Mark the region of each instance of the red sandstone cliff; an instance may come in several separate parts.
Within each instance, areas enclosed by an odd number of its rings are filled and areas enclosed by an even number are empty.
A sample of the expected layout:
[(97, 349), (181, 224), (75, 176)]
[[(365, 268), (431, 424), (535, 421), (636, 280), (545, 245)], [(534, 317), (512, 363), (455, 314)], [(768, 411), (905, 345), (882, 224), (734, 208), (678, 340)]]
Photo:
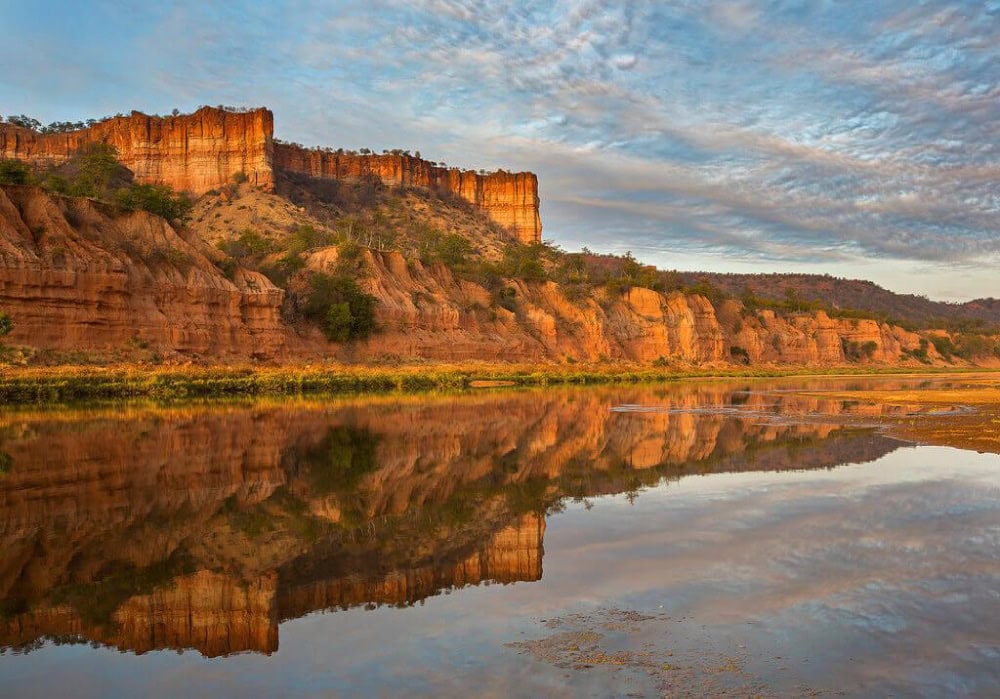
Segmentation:
[(542, 228), (539, 213), (538, 181), (535, 174), (528, 172), (515, 173), (499, 172), (482, 175), (474, 172), (436, 166), (424, 160), (406, 155), (367, 155), (310, 150), (294, 145), (278, 143), (274, 147), (274, 164), (277, 169), (322, 178), (338, 180), (354, 180), (374, 176), (387, 185), (415, 186), (445, 191), (456, 194), (486, 214), (491, 220), (512, 231), (518, 241), (529, 244), (540, 242)]
[(120, 215), (104, 205), (86, 199), (51, 196), (36, 187), (0, 186), (0, 308), (17, 320), (9, 341), (38, 348), (68, 351), (112, 351), (134, 342), (170, 351), (218, 356), (232, 355), (270, 357), (281, 352), (286, 339), (280, 316), (283, 293), (258, 272), (238, 271), (230, 281), (205, 256), (201, 241), (185, 239), (163, 219), (139, 211)]
[(244, 173), (252, 184), (269, 190), (273, 187), (275, 168), (315, 177), (345, 180), (374, 176), (386, 184), (434, 188), (457, 194), (527, 244), (541, 241), (537, 176), (533, 174), (498, 172), (486, 175), (434, 166), (425, 161), (411, 156), (339, 154), (273, 143), (273, 114), (266, 108), (237, 113), (205, 106), (192, 114), (173, 117), (153, 117), (134, 111), (127, 117), (115, 117), (81, 130), (64, 133), (44, 134), (0, 122), (0, 158), (12, 158), (38, 164), (59, 164), (87, 143), (108, 143), (117, 149), (120, 161), (142, 182), (169, 185), (177, 190), (200, 194), (231, 182), (237, 173)]
[(0, 124), (0, 158), (12, 158), (40, 164), (56, 164), (68, 159), (80, 146), (90, 143), (106, 143), (115, 147), (121, 162), (134, 173), (139, 182), (171, 185), (176, 190), (200, 194), (232, 181), (235, 174), (242, 172), (257, 186), (268, 189), (273, 186), (272, 157), (273, 114), (265, 108), (244, 112), (232, 112), (204, 106), (193, 114), (173, 117), (153, 117), (134, 111), (128, 116), (112, 118), (85, 129), (66, 133), (42, 134), (8, 124)]

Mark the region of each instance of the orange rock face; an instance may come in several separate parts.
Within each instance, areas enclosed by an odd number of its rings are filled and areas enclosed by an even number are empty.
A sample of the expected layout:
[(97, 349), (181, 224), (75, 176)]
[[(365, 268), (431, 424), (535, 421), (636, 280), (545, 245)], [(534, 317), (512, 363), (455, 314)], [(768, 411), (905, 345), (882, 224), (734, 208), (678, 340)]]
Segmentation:
[(288, 144), (274, 144), (274, 162), (275, 168), (315, 177), (342, 180), (355, 180), (374, 176), (386, 184), (422, 187), (450, 192), (459, 196), (488, 215), (496, 223), (511, 230), (518, 241), (529, 244), (540, 242), (542, 229), (539, 212), (538, 184), (536, 175), (529, 172), (513, 173), (499, 172), (483, 175), (474, 172), (435, 166), (424, 160), (407, 155), (362, 155), (311, 150)]
[(205, 257), (198, 241), (184, 240), (165, 220), (139, 211), (120, 216), (89, 200), (53, 197), (33, 187), (0, 187), (0, 307), (17, 319), (11, 341), (25, 345), (65, 351), (110, 351), (134, 343), (187, 353), (270, 357), (282, 351), (286, 333), (279, 319), (283, 293), (260, 273), (240, 271), (230, 281)]
[(273, 186), (272, 157), (273, 114), (265, 108), (239, 113), (204, 106), (193, 114), (174, 117), (153, 117), (134, 111), (128, 117), (116, 117), (82, 130), (56, 134), (40, 134), (8, 124), (0, 124), (0, 158), (12, 158), (40, 164), (63, 162), (84, 144), (106, 143), (116, 147), (121, 162), (132, 171), (140, 182), (169, 185), (177, 190), (200, 194), (232, 181), (235, 174), (242, 172), (257, 186), (268, 189)]
[(338, 154), (273, 143), (273, 114), (265, 107), (245, 112), (233, 112), (205, 106), (192, 114), (173, 117), (153, 117), (134, 111), (127, 117), (117, 117), (78, 131), (54, 134), (41, 134), (9, 124), (0, 124), (0, 158), (13, 158), (37, 164), (57, 164), (66, 160), (84, 144), (105, 143), (115, 146), (121, 162), (134, 173), (139, 182), (168, 185), (177, 190), (200, 194), (233, 181), (234, 174), (244, 173), (252, 184), (268, 190), (273, 189), (275, 168), (312, 176), (342, 180), (375, 177), (387, 184), (436, 188), (460, 196), (501, 226), (512, 231), (515, 239), (529, 244), (542, 240), (537, 178), (534, 174), (498, 172), (486, 175), (436, 166), (411, 156)]

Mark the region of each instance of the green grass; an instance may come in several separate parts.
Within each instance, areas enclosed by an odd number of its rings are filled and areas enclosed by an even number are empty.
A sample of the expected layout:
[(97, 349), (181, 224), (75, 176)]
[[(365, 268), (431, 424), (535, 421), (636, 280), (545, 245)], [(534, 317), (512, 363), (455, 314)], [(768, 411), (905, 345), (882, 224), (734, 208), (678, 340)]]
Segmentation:
[(941, 369), (886, 367), (806, 367), (786, 368), (744, 367), (701, 369), (685, 369), (618, 364), (536, 366), (495, 364), (456, 364), (394, 367), (351, 366), (291, 367), (218, 367), (146, 368), (129, 366), (108, 368), (94, 367), (22, 368), (5, 367), (0, 375), (0, 404), (44, 404), (128, 398), (179, 399), (236, 396), (288, 396), (314, 394), (372, 393), (467, 389), (477, 381), (502, 381), (514, 386), (544, 386), (592, 384), (627, 384), (668, 381), (688, 378), (773, 377), (819, 375), (876, 375), (910, 373), (940, 373)]

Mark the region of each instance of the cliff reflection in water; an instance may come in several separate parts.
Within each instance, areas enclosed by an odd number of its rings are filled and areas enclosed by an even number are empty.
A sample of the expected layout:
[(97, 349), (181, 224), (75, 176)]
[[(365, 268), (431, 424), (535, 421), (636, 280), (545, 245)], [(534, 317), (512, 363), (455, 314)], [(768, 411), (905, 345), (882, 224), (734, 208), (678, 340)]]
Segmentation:
[[(279, 622), (318, 610), (412, 604), (446, 589), (487, 582), (508, 583), (541, 579), (546, 514), (558, 510), (564, 499), (630, 492), (693, 473), (821, 468), (876, 459), (899, 444), (866, 428), (794, 416), (839, 414), (859, 407), (796, 396), (743, 391), (731, 384), (679, 384), (664, 388), (566, 390), (428, 397), (11, 415), (0, 418), (0, 452), (7, 454), (0, 486), (0, 646), (23, 653), (45, 642), (92, 642), (131, 651), (192, 648), (209, 657), (245, 651), (271, 653), (279, 647)], [(623, 405), (659, 406), (652, 410), (614, 410)]]

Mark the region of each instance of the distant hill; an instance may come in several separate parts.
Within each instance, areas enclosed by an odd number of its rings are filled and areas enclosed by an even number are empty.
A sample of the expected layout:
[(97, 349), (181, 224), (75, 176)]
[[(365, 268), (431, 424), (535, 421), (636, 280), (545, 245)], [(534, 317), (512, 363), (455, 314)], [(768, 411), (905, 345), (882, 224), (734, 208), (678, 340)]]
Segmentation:
[(775, 300), (786, 299), (791, 292), (803, 300), (821, 302), (840, 309), (852, 309), (866, 311), (878, 316), (921, 328), (967, 328), (1000, 326), (1000, 299), (986, 298), (960, 303), (934, 301), (919, 295), (894, 293), (870, 281), (846, 279), (823, 275), (784, 273), (772, 274), (731, 274), (696, 272), (681, 272), (687, 283), (706, 281), (732, 296), (739, 297), (748, 289), (757, 297)]

